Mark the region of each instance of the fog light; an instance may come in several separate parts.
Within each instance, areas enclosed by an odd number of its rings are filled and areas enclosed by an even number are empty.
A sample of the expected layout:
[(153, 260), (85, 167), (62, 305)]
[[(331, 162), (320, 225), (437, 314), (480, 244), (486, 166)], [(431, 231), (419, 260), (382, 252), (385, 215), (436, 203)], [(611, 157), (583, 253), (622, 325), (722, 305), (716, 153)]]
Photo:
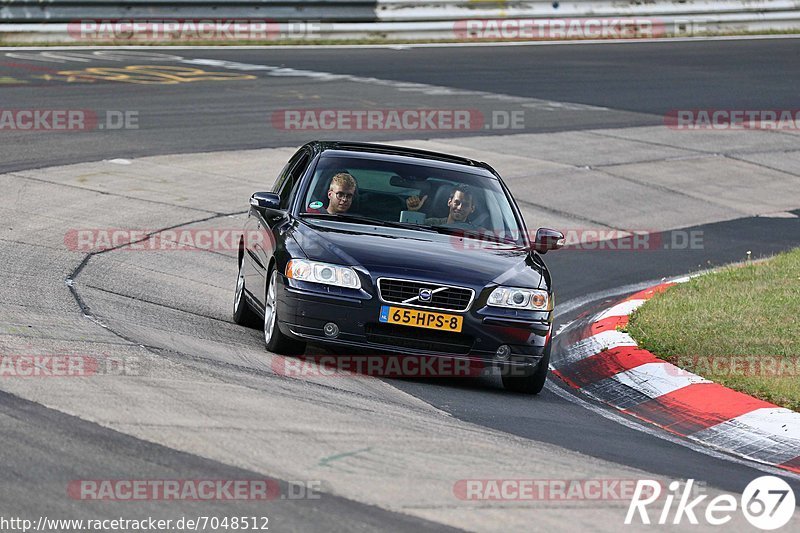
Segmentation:
[(330, 322), (324, 325), (324, 333), (326, 337), (333, 338), (338, 337), (340, 331), (338, 326), (334, 322)]
[(506, 360), (509, 356), (511, 354), (511, 350), (509, 346), (507, 345), (502, 345), (497, 349), (496, 354), (496, 358), (502, 360)]

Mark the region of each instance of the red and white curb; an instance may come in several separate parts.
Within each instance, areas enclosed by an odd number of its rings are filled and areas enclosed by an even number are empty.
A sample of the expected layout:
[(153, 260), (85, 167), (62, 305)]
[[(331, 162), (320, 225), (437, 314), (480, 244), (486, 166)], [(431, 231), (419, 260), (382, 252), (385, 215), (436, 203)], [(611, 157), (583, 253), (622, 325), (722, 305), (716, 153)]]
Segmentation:
[(617, 329), (628, 324), (628, 315), (654, 295), (679, 282), (689, 280), (685, 278), (652, 287), (636, 293), (603, 312), (576, 323), (563, 332), (559, 359), (552, 363), (553, 373), (569, 385), (596, 399), (633, 416), (691, 440), (752, 460), (800, 473), (800, 413), (770, 403), (733, 390), (686, 371), (656, 357), (649, 351), (639, 348), (633, 338)]

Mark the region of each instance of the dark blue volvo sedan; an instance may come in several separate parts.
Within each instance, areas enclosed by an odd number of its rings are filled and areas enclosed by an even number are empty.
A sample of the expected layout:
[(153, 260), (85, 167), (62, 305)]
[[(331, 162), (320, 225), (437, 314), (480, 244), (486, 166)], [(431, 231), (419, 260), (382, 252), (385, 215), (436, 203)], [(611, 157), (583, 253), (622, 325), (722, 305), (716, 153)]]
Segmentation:
[(500, 369), (505, 388), (535, 394), (542, 390), (548, 373), (554, 302), (550, 273), (539, 255), (564, 245), (563, 234), (541, 227), (531, 239), (512, 196), (497, 172), (485, 163), (445, 154), (392, 146), (349, 142), (315, 141), (300, 148), (281, 171), (271, 192), (257, 192), (250, 198), (250, 209), (238, 256), (239, 265), (233, 316), (238, 324), (262, 323), (267, 350), (284, 355), (303, 354), (307, 342), (337, 350), (357, 350), (380, 354), (456, 359)]

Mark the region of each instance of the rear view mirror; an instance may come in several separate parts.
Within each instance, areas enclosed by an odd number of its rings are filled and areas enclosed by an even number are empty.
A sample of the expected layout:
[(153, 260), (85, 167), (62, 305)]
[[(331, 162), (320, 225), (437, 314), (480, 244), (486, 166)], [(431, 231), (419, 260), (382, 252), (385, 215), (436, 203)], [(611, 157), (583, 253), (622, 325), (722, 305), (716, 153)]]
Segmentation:
[(532, 245), (532, 249), (542, 254), (543, 254), (550, 250), (555, 250), (564, 246), (565, 242), (564, 236), (561, 232), (547, 228), (539, 228), (536, 233), (535, 241)]
[(424, 224), (425, 220), (425, 214), (417, 211), (402, 210), (400, 217), (400, 222), (414, 224)]

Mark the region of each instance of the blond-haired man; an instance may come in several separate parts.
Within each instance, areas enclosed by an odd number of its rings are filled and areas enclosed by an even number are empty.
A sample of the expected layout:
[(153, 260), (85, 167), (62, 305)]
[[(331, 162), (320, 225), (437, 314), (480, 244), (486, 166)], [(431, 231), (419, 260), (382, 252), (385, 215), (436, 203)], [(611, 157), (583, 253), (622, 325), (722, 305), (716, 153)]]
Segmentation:
[(317, 213), (344, 214), (351, 208), (354, 196), (357, 189), (357, 183), (354, 177), (350, 174), (346, 172), (340, 172), (333, 176), (327, 193), (328, 201), (328, 208), (322, 209), (323, 202), (319, 201), (314, 201), (310, 203), (306, 210), (307, 213)]
[(331, 214), (338, 214), (345, 213), (350, 209), (357, 187), (357, 183), (354, 177), (348, 173), (343, 172), (335, 175), (332, 179), (327, 195), (329, 200), (327, 210)]

